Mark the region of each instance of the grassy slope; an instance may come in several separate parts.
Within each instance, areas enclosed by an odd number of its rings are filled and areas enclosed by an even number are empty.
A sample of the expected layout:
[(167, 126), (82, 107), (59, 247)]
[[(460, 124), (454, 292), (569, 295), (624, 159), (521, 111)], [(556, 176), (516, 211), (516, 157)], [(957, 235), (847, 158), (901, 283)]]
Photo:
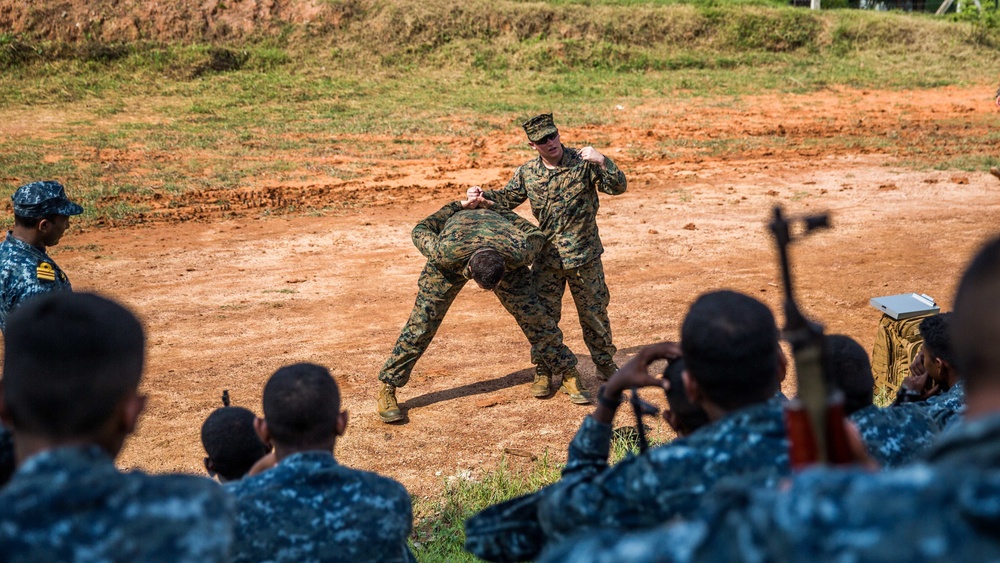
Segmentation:
[[(59, 44), (21, 36), (0, 35), (0, 111), (24, 112), (34, 108), (66, 108), (81, 116), (77, 121), (38, 134), (0, 140), (0, 176), (9, 179), (0, 192), (12, 190), (17, 181), (40, 177), (64, 178), (89, 206), (86, 218), (128, 219), (140, 210), (126, 204), (96, 205), (104, 195), (241, 186), (262, 175), (281, 181), (302, 180), (317, 172), (280, 158), (282, 154), (323, 155), (330, 135), (377, 134), (391, 137), (487, 135), (543, 105), (566, 116), (566, 125), (599, 124), (610, 119), (609, 108), (618, 103), (634, 105), (653, 98), (701, 96), (731, 97), (768, 91), (803, 92), (835, 85), (907, 89), (990, 81), (998, 59), (1000, 38), (991, 18), (974, 23), (916, 15), (835, 10), (822, 12), (756, 5), (705, 5), (623, 0), (548, 3), (474, 0), (463, 4), (409, 0), (351, 0), (331, 3), (326, 22), (306, 27), (286, 26), (280, 33), (213, 45), (193, 43)], [(101, 158), (103, 148), (150, 156), (142, 164), (149, 170), (139, 179)], [(364, 158), (389, 149), (406, 156), (405, 146), (346, 146), (341, 149)], [(358, 171), (347, 168), (321, 172), (348, 179)], [(157, 159), (159, 153), (182, 158)]]

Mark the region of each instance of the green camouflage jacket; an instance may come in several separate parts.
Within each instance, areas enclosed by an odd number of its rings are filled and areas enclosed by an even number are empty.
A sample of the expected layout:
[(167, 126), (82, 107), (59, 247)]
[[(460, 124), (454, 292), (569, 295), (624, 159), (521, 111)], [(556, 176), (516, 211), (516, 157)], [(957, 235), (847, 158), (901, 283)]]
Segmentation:
[(466, 267), (469, 259), (476, 250), (486, 247), (496, 250), (504, 259), (507, 271), (530, 265), (545, 242), (545, 236), (532, 224), (508, 209), (500, 208), (495, 210), (481, 209), (463, 210), (459, 202), (451, 202), (416, 225), (412, 232), (413, 243), (429, 262), (443, 272), (460, 273), (468, 277)]
[(613, 195), (624, 193), (627, 187), (625, 175), (608, 157), (605, 162), (606, 169), (580, 158), (578, 149), (564, 147), (564, 153), (557, 169), (547, 169), (539, 157), (517, 168), (512, 178), (503, 189), (486, 191), (484, 197), (512, 209), (529, 199), (532, 212), (539, 223), (539, 227), (559, 254), (563, 269), (570, 269), (582, 266), (601, 255), (604, 250), (600, 239), (596, 218), (599, 207), (598, 191)]

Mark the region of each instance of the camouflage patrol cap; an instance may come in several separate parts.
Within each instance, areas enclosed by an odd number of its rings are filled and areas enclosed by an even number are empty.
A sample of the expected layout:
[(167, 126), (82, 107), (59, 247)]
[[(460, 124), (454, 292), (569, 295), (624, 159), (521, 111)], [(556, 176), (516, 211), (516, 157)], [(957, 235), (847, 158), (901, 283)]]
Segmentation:
[(532, 142), (538, 142), (548, 135), (559, 132), (554, 124), (553, 115), (549, 113), (537, 115), (529, 119), (522, 124), (528, 138)]
[(33, 182), (19, 187), (11, 197), (15, 214), (22, 217), (37, 218), (49, 215), (77, 215), (83, 213), (83, 208), (66, 197), (64, 188), (59, 182), (49, 180)]

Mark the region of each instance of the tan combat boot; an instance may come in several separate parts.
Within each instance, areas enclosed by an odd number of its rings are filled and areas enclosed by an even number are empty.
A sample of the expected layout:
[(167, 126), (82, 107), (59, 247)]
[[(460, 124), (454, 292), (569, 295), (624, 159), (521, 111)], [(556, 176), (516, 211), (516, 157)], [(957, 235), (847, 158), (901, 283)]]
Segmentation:
[(583, 405), (591, 403), (590, 398), (590, 394), (584, 386), (578, 371), (575, 368), (564, 373), (562, 377), (562, 383), (560, 391), (569, 395), (570, 401), (575, 404), (579, 404)]
[(619, 369), (616, 363), (612, 362), (609, 364), (596, 364), (596, 374), (599, 379), (603, 381), (606, 381)]
[(551, 373), (547, 367), (543, 365), (538, 365), (536, 368), (534, 380), (530, 388), (531, 395), (538, 398), (543, 398), (548, 397), (551, 391)]
[(378, 394), (378, 413), (382, 421), (386, 423), (390, 423), (399, 421), (403, 419), (403, 415), (398, 405), (395, 395), (396, 388), (391, 385), (383, 383)]

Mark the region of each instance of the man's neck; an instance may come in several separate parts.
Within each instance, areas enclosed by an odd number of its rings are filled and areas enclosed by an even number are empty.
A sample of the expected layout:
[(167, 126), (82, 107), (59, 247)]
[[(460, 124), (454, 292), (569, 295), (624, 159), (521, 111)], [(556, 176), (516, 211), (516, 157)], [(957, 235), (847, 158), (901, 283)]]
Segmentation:
[(109, 450), (108, 444), (103, 444), (92, 436), (84, 437), (76, 437), (61, 439), (55, 439), (35, 434), (14, 431), (15, 457), (19, 466), (32, 457), (46, 451), (66, 447), (100, 446), (109, 456), (114, 457), (117, 453)]
[(12, 235), (14, 238), (39, 249), (44, 252), (47, 248), (41, 239), (41, 234), (37, 229), (24, 227), (15, 224), (12, 229)]
[(332, 455), (334, 447), (334, 441), (328, 443), (305, 446), (290, 446), (273, 442), (276, 462), (280, 462), (286, 458), (299, 453), (312, 452), (316, 452), (327, 453)]

